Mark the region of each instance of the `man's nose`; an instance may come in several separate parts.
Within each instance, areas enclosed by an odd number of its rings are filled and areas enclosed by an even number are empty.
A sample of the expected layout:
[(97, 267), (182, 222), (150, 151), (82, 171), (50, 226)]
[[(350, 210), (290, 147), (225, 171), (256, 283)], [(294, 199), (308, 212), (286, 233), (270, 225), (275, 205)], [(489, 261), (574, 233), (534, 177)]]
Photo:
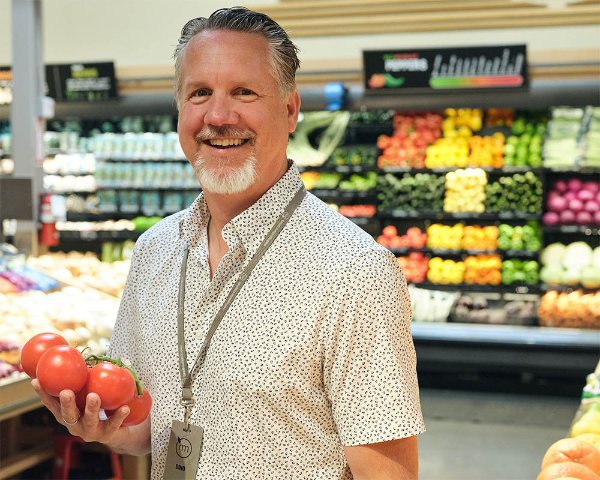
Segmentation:
[(205, 117), (205, 123), (216, 126), (229, 125), (235, 124), (238, 120), (238, 116), (230, 99), (213, 94), (207, 106), (208, 108)]

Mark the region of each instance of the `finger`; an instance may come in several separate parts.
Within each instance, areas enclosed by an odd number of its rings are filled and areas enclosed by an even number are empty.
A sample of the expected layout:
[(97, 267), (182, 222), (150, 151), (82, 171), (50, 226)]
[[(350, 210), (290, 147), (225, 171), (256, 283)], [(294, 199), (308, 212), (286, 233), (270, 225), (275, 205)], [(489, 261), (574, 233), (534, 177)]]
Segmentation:
[(130, 411), (129, 406), (122, 406), (114, 412), (112, 416), (108, 418), (106, 422), (107, 428), (114, 431), (118, 430), (125, 419), (129, 415)]
[(86, 404), (84, 414), (82, 419), (82, 423), (85, 429), (89, 431), (97, 428), (99, 421), (100, 406), (101, 402), (99, 397), (96, 393), (92, 392), (87, 394), (86, 400)]
[(32, 386), (40, 398), (42, 402), (54, 415), (59, 422), (60, 420), (60, 404), (59, 400), (55, 397), (51, 396), (44, 391), (41, 386), (38, 379), (34, 379), (30, 382)]
[[(74, 393), (70, 390), (64, 390), (59, 393), (60, 405), (60, 414), (62, 417), (63, 423), (71, 423), (75, 422), (81, 417), (76, 405)], [(74, 425), (66, 425), (69, 429)]]

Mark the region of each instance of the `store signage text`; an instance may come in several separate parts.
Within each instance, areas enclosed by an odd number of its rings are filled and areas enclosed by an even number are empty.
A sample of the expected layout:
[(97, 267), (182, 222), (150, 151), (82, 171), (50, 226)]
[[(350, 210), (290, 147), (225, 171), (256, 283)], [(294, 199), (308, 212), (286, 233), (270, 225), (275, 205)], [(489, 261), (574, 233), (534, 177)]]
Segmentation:
[[(116, 80), (113, 62), (102, 62), (104, 63), (45, 65), (46, 83), (46, 94), (58, 102), (71, 102), (76, 101), (89, 102), (102, 101), (117, 98)], [(12, 71), (10, 66), (0, 66), (0, 105), (12, 103)]]
[(71, 102), (76, 101), (91, 102), (108, 100), (117, 98), (116, 81), (114, 65), (111, 61), (101, 63), (86, 63), (51, 65), (46, 66), (46, 78), (48, 86), (48, 95), (58, 102)]
[(469, 47), (391, 51), (363, 51), (364, 85), (367, 93), (394, 93), (400, 90), (423, 91), (510, 89), (525, 89), (528, 85), (526, 45), (513, 45), (509, 46)]

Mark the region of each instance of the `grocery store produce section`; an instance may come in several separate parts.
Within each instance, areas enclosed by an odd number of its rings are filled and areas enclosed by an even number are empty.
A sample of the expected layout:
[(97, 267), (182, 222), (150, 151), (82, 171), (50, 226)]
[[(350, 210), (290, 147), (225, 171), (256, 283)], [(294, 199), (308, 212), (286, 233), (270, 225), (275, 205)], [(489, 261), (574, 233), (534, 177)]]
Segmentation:
[[(508, 109), (447, 108), (436, 112), (396, 112), (389, 110), (350, 112), (315, 111), (303, 113), (297, 131), (290, 140), (289, 156), (297, 161), (306, 188), (358, 225), (395, 254), (409, 284), (413, 311), (413, 332), (419, 352), (427, 351), (428, 342), (439, 345), (452, 339), (460, 343), (461, 355), (470, 355), (465, 343), (477, 348), (490, 342), (510, 344), (586, 350), (588, 357), (579, 364), (568, 361), (581, 370), (600, 339), (600, 243), (600, 109), (559, 107), (536, 111)], [(84, 297), (94, 291), (119, 299), (135, 239), (163, 217), (188, 206), (201, 191), (177, 141), (174, 117), (136, 117), (110, 120), (50, 121), (44, 140), (50, 154), (44, 165), (44, 187), (49, 194), (64, 198), (66, 216), (54, 219), (61, 239), (50, 255), (28, 259), (24, 264), (61, 282), (63, 295), (79, 287)], [(64, 337), (75, 343), (90, 342), (93, 348), (104, 348), (105, 342), (95, 336), (90, 305), (69, 309), (87, 317), (73, 320)], [(5, 287), (1, 303), (14, 311), (16, 305), (43, 306), (58, 292), (43, 294), (34, 290), (35, 302), (19, 286)], [(14, 336), (14, 313), (0, 337), (18, 343), (33, 327)], [(109, 325), (114, 319), (117, 299), (98, 324)], [(10, 136), (6, 128), (0, 138), (0, 149), (10, 152)], [(20, 318), (40, 318), (35, 312), (19, 311)], [(3, 264), (4, 278), (20, 273)], [(62, 331), (64, 326), (57, 314), (53, 327)], [(556, 328), (569, 328), (569, 334), (556, 336)], [(2, 169), (11, 170), (5, 154)], [(466, 361), (476, 363), (476, 355)]]
[[(374, 236), (378, 242), (395, 253), (409, 283), (421, 288), (489, 293), (541, 294), (539, 325), (600, 328), (600, 309), (594, 309), (600, 285), (600, 253), (598, 231), (600, 224), (600, 108), (557, 108), (542, 111), (448, 108), (440, 112), (401, 113), (392, 111), (340, 112), (305, 112), (290, 146), (307, 188)], [(44, 185), (48, 192), (65, 196), (66, 218), (58, 220), (62, 249), (95, 250), (106, 262), (129, 258), (136, 237), (163, 217), (190, 204), (200, 190), (176, 138), (173, 118), (165, 117), (127, 117), (111, 122), (52, 122), (46, 135), (47, 148), (56, 153), (46, 160)], [(569, 305), (592, 302), (584, 321), (573, 320), (572, 315), (556, 319), (557, 308), (549, 308), (574, 290)], [(471, 317), (448, 315), (445, 319), (465, 321), (478, 317), (485, 324), (487, 316)], [(9, 148), (10, 136), (2, 136), (4, 148)], [(100, 278), (97, 284), (109, 284)]]
[(101, 354), (106, 351), (118, 309), (118, 303), (129, 267), (128, 260), (110, 263), (102, 262), (95, 256), (72, 252), (68, 254), (56, 253), (27, 258), (10, 245), (0, 243), (0, 381), (7, 377), (20, 377), (19, 352), (22, 345), (35, 334), (43, 332), (58, 332), (73, 346), (87, 348), (89, 353)]
[[(449, 292), (476, 292), (479, 306), (470, 316), (456, 294), (452, 308), (443, 309), (447, 315), (421, 315), (422, 309), (415, 309), (415, 321), (455, 321), (459, 322), (600, 328), (599, 294), (600, 280), (599, 214), (600, 196), (598, 141), (600, 109), (556, 108), (542, 112), (521, 112), (510, 109), (447, 109), (443, 112), (412, 113), (368, 112), (355, 113), (350, 120), (346, 138), (351, 140), (337, 149), (330, 160), (319, 168), (307, 167), (302, 174), (308, 189), (325, 199), (336, 202), (340, 212), (345, 212), (348, 204), (357, 203), (363, 210), (366, 202), (374, 206), (364, 217), (348, 216), (372, 234), (378, 242), (395, 253), (409, 283), (413, 285), (413, 302), (418, 290), (424, 288)], [(485, 305), (499, 294), (520, 294), (527, 305), (524, 313), (514, 315), (514, 308), (489, 308)], [(346, 196), (348, 179), (360, 178), (353, 196)], [(370, 190), (368, 179), (374, 171), (378, 175), (376, 188)], [(435, 301), (428, 297), (426, 303), (434, 311)], [(438, 291), (442, 304), (447, 299)]]

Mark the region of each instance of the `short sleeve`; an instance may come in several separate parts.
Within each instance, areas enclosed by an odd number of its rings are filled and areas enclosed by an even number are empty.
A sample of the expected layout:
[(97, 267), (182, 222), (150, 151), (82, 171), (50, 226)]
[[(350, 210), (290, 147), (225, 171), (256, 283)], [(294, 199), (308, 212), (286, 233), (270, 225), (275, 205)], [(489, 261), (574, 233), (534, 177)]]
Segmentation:
[(326, 309), (324, 328), (324, 383), (332, 408), (334, 420), (343, 445), (352, 446), (379, 442), (408, 437), (425, 431), (420, 405), (416, 367), (416, 355), (410, 331), (411, 306), (405, 280), (400, 268), (392, 254), (384, 250), (372, 249), (361, 256), (339, 276), (330, 289), (330, 298)]

